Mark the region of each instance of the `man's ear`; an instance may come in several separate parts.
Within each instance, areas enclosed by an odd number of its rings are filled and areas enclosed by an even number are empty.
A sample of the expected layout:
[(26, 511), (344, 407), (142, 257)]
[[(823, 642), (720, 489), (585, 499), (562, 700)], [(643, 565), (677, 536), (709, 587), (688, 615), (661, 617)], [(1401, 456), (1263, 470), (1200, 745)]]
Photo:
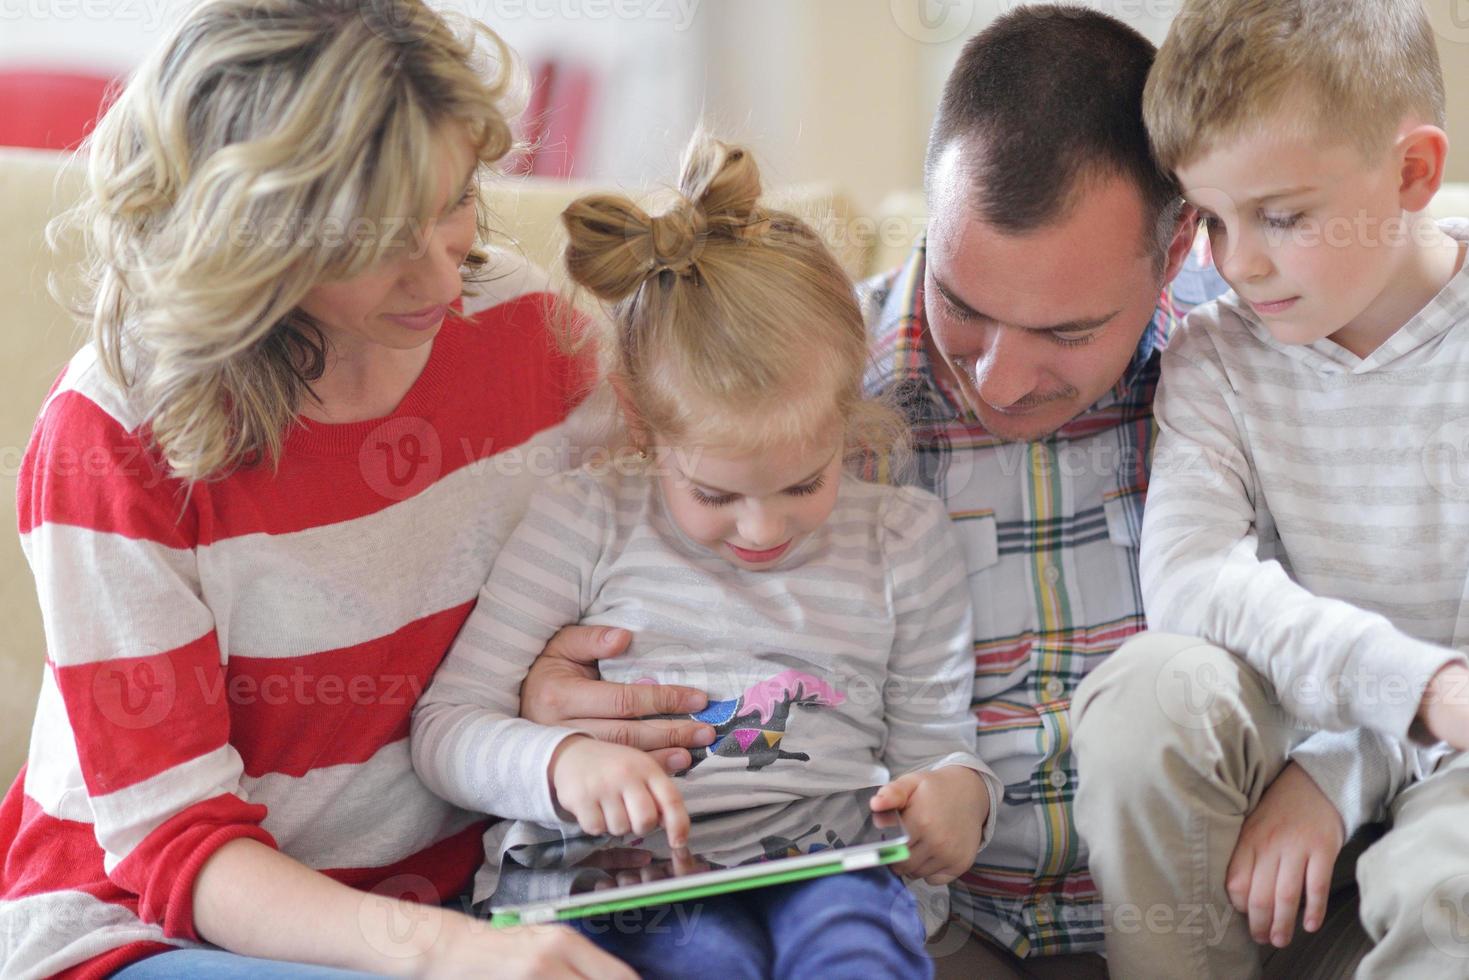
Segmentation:
[(1420, 125), (1411, 128), (1400, 135), (1395, 148), (1399, 161), (1400, 184), (1399, 191), (1401, 206), (1405, 212), (1416, 213), (1426, 209), (1442, 184), (1449, 146), (1448, 135), (1440, 128), (1433, 125)]
[(1178, 217), (1173, 236), (1168, 246), (1163, 284), (1167, 285), (1176, 277), (1193, 246), (1198, 231), (1198, 211), (1192, 204), (1184, 203)]

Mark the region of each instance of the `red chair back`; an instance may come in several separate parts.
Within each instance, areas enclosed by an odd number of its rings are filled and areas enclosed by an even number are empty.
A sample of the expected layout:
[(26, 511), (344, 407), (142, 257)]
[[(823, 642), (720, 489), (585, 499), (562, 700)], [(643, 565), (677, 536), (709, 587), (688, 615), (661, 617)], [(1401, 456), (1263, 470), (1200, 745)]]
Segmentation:
[(112, 79), (76, 74), (35, 71), (0, 71), (0, 145), (61, 150), (74, 148), (93, 127), (109, 102), (107, 95)]

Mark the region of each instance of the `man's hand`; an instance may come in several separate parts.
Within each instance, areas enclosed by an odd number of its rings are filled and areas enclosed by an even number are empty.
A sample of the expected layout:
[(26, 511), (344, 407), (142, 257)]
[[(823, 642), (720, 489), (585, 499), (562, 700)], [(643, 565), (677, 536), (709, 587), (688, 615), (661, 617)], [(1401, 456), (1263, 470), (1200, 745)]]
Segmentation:
[(1291, 761), (1268, 788), (1257, 807), (1246, 817), (1226, 874), (1226, 887), (1233, 908), (1248, 915), (1251, 934), (1257, 943), (1285, 947), (1292, 939), (1297, 912), (1304, 889), (1306, 904), (1303, 926), (1308, 933), (1319, 929), (1324, 918), (1334, 865), (1344, 843), (1345, 828), (1338, 811), (1303, 768)]
[(893, 868), (900, 874), (938, 885), (951, 883), (971, 867), (978, 852), (992, 802), (983, 779), (974, 770), (961, 766), (946, 766), (936, 770), (908, 773), (882, 787), (872, 799), (871, 808), (876, 813), (899, 811), (909, 841), (910, 857)]
[(1440, 669), (1429, 682), (1419, 709), (1418, 718), (1435, 739), (1443, 741), (1461, 751), (1469, 748), (1469, 667), (1461, 663), (1451, 663)]
[(620, 684), (600, 680), (598, 661), (624, 653), (631, 638), (629, 631), (604, 627), (568, 626), (556, 634), (533, 664), (521, 689), (521, 716), (540, 724), (580, 728), (605, 742), (632, 746), (650, 752), (664, 769), (675, 774), (689, 768), (693, 760), (686, 748), (710, 745), (715, 738), (712, 726), (691, 720), (665, 719), (639, 720), (651, 715), (693, 714), (707, 706), (707, 695), (695, 689), (676, 685)]

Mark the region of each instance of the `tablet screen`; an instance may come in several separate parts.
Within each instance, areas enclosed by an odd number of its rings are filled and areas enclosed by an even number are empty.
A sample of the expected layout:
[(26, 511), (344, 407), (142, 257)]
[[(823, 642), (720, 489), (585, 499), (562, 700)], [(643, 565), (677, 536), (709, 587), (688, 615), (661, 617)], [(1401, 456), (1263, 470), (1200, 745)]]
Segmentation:
[(726, 880), (739, 875), (711, 873), (745, 871), (758, 875), (815, 855), (838, 861), (845, 854), (906, 840), (896, 816), (871, 813), (870, 800), (877, 786), (856, 791), (699, 816), (692, 819), (688, 847), (675, 853), (661, 830), (645, 835), (564, 838), (553, 830), (526, 826), (507, 847), (496, 890), (482, 910), (496, 912), (533, 905), (554, 904), (592, 893), (611, 899), (615, 891), (661, 882), (672, 888), (693, 880)]

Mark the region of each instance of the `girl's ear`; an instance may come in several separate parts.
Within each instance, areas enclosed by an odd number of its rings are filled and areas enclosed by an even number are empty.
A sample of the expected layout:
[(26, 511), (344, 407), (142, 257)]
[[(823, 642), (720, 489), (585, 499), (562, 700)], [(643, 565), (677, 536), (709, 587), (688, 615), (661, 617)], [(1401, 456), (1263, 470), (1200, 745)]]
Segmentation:
[(651, 434), (642, 420), (631, 398), (626, 380), (622, 375), (613, 372), (608, 379), (617, 401), (631, 445), (641, 451), (648, 451), (651, 447)]
[(1431, 125), (1421, 125), (1404, 132), (1399, 140), (1398, 151), (1401, 157), (1400, 200), (1404, 211), (1414, 213), (1425, 210), (1443, 183), (1446, 160), (1448, 153), (1448, 137), (1442, 129)]

